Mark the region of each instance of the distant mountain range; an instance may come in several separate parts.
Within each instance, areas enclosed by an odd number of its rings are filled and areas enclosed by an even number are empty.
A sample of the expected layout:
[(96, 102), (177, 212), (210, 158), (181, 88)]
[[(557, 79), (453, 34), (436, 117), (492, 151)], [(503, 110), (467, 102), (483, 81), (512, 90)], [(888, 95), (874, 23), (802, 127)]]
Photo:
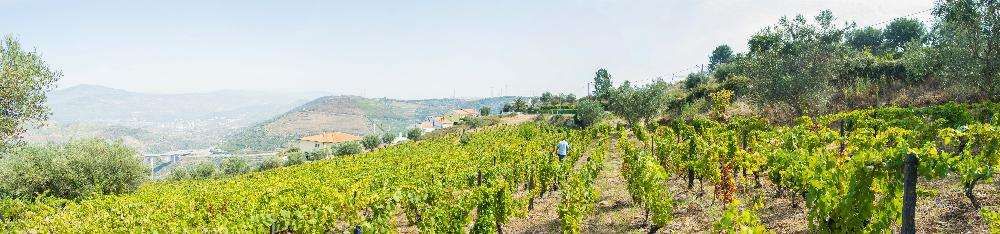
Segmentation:
[(223, 137), (236, 130), (273, 117), (323, 94), (319, 93), (280, 93), (249, 91), (221, 91), (202, 93), (172, 94), (154, 94), (133, 92), (96, 85), (78, 85), (47, 93), (48, 105), (52, 112), (52, 116), (44, 127), (30, 131), (26, 138), (31, 142), (60, 142), (75, 138), (96, 137), (123, 141), (143, 152), (160, 152), (172, 150), (211, 147)]
[(76, 138), (94, 137), (121, 141), (145, 153), (159, 153), (172, 150), (206, 148), (214, 146), (231, 151), (270, 151), (284, 146), (298, 137), (330, 131), (341, 131), (359, 135), (402, 131), (429, 117), (442, 114), (454, 109), (491, 106), (495, 112), (517, 97), (502, 97), (470, 100), (453, 99), (402, 100), (353, 96), (328, 96), (324, 93), (288, 93), (249, 91), (223, 91), (181, 94), (155, 94), (134, 92), (95, 85), (80, 85), (48, 92), (48, 105), (53, 113), (45, 127), (29, 131), (25, 138), (34, 143), (61, 142)]
[(191, 121), (217, 120), (231, 122), (235, 124), (248, 124), (272, 117), (324, 94), (314, 93), (274, 93), (254, 91), (219, 91), (203, 93), (171, 94), (153, 94), (132, 92), (95, 85), (78, 85), (69, 88), (53, 91), (48, 94), (48, 104), (52, 110), (52, 120), (64, 123), (93, 122), (129, 126), (159, 126), (165, 124), (191, 123)]

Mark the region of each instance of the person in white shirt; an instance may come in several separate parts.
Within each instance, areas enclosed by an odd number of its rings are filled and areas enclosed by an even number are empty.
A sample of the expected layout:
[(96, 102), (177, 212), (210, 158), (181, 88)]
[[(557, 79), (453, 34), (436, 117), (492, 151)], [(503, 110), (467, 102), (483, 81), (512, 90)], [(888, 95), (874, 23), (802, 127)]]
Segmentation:
[(560, 161), (562, 161), (568, 153), (569, 147), (569, 143), (565, 140), (559, 141), (556, 147), (556, 152), (558, 156)]

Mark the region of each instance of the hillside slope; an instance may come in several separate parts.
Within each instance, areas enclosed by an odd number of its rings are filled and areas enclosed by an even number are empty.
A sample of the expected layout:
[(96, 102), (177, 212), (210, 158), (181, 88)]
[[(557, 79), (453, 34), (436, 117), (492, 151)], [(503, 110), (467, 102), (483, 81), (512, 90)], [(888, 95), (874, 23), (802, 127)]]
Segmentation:
[(486, 105), (496, 110), (517, 97), (501, 97), (471, 100), (453, 99), (403, 100), (380, 98), (367, 98), (356, 96), (326, 96), (311, 101), (269, 120), (242, 129), (226, 137), (217, 147), (230, 151), (269, 151), (282, 147), (290, 141), (302, 136), (332, 131), (337, 131), (360, 135), (389, 132), (400, 132), (432, 116), (440, 115), (459, 108), (478, 108)]

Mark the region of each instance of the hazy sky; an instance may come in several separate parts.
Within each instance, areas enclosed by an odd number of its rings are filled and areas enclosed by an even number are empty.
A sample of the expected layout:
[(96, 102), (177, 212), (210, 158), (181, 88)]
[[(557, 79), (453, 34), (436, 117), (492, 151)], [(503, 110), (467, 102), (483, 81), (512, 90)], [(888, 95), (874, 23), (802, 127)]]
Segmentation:
[[(810, 16), (829, 8), (839, 20), (850, 20), (863, 26), (930, 9), (934, 0), (844, 0), (840, 1), (770, 0), (639, 1), (589, 0), (499, 1), (80, 1), (0, 0), (0, 33), (15, 35), (23, 45), (37, 49), (51, 65), (65, 72), (60, 87), (82, 84), (96, 84), (136, 91), (163, 93), (196, 92), (224, 89), (291, 91), (319, 91), (375, 97), (420, 98), (463, 96), (488, 96), (502, 91), (506, 95), (535, 95), (544, 90), (583, 94), (597, 67), (607, 67), (615, 80), (647, 81), (658, 76), (669, 78), (672, 73), (706, 61), (709, 52), (719, 44), (728, 44), (738, 51), (745, 51), (747, 37), (766, 26), (775, 24), (781, 16), (799, 14)], [(930, 19), (929, 12), (913, 18)]]

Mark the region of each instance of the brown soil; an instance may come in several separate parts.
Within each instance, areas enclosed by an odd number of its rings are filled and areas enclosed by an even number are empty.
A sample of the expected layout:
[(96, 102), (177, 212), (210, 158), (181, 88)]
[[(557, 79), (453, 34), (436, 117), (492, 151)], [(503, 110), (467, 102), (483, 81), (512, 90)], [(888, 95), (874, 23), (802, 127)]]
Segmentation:
[(607, 155), (605, 168), (599, 173), (595, 186), (601, 195), (601, 199), (596, 205), (596, 209), (588, 220), (583, 231), (590, 233), (621, 233), (634, 232), (642, 229), (642, 210), (632, 204), (631, 197), (627, 190), (625, 180), (620, 173), (622, 162), (621, 156), (615, 148), (617, 146), (616, 142), (612, 142), (612, 152)]
[[(988, 227), (980, 217), (979, 212), (973, 209), (964, 194), (957, 177), (951, 176), (943, 179), (929, 180), (921, 179), (918, 184), (917, 233), (988, 233)], [(604, 169), (599, 174), (595, 186), (600, 192), (601, 198), (582, 229), (583, 233), (644, 233), (648, 231), (641, 207), (634, 205), (626, 188), (626, 183), (620, 172), (622, 161), (620, 153), (614, 150), (607, 155)], [(713, 186), (709, 183), (700, 184), (698, 180), (692, 189), (686, 188), (686, 180), (680, 175), (673, 175), (668, 188), (672, 193), (675, 206), (671, 223), (660, 229), (657, 233), (703, 233), (712, 232), (714, 223), (721, 214), (719, 201), (713, 195)], [(808, 233), (807, 209), (801, 197), (777, 193), (778, 189), (765, 178), (761, 178), (761, 188), (752, 187), (752, 177), (737, 176), (740, 180), (737, 197), (746, 204), (758, 198), (764, 202), (757, 214), (768, 230), (780, 233)], [(530, 210), (522, 217), (515, 218), (503, 226), (504, 233), (561, 233), (557, 210), (561, 195), (560, 191), (555, 191), (535, 200), (534, 208)], [(1000, 184), (983, 182), (976, 187), (975, 193), (982, 205), (989, 209), (1000, 209)], [(574, 164), (574, 170), (585, 162), (589, 155), (585, 155)], [(408, 233), (417, 231), (410, 226), (399, 231)], [(898, 222), (892, 232), (898, 232)], [(793, 203), (799, 207), (793, 209)]]
[[(562, 190), (557, 190), (545, 193), (543, 197), (535, 199), (533, 207), (527, 213), (524, 217), (515, 218), (503, 226), (504, 233), (557, 233), (561, 232), (560, 222), (557, 209), (562, 196)], [(572, 170), (579, 170), (589, 159), (589, 152), (585, 152), (578, 160), (574, 162)], [(527, 195), (524, 191), (520, 191), (515, 198), (522, 198)], [(601, 172), (609, 170), (606, 169)]]
[(514, 125), (532, 121), (537, 118), (538, 115), (534, 114), (516, 114), (516, 115), (505, 117), (500, 118), (500, 122), (506, 124)]

